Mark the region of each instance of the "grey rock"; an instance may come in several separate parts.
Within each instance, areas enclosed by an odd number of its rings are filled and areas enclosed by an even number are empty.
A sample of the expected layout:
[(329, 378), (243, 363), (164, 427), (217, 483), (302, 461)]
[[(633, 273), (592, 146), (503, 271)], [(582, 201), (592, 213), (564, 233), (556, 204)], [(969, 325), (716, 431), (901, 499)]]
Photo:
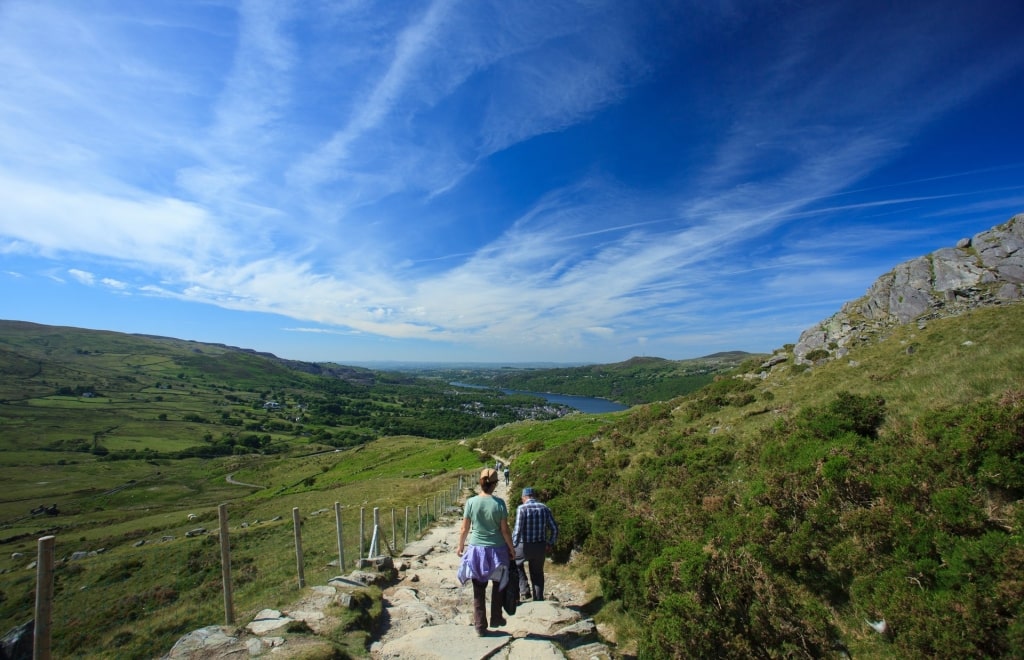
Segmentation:
[(567, 652), (567, 657), (571, 660), (611, 660), (616, 657), (609, 645), (599, 642), (595, 642), (570, 649)]
[(996, 294), (996, 297), (1001, 300), (1017, 301), (1021, 299), (1021, 294), (1022, 288), (1020, 285), (1011, 283), (1004, 283), (999, 289)]
[(8, 631), (0, 641), (0, 658), (12, 660), (32, 660), (33, 654), (34, 620), (30, 620)]
[[(362, 571), (354, 571), (347, 576), (348, 581), (357, 582), (364, 586), (377, 585), (381, 585), (386, 584), (389, 580), (389, 576), (385, 573)], [(331, 584), (335, 581), (331, 579)]]
[(585, 619), (572, 624), (555, 632), (556, 637), (586, 637), (596, 634), (596, 625), (592, 619)]
[(231, 635), (228, 628), (220, 626), (208, 626), (188, 633), (176, 642), (168, 654), (164, 657), (168, 659), (179, 659), (201, 657), (209, 657), (211, 650), (237, 643), (237, 638)]
[(489, 658), (512, 641), (512, 637), (505, 633), (494, 631), (483, 637), (478, 637), (470, 625), (441, 624), (419, 628), (398, 639), (381, 644), (375, 651), (374, 656), (382, 659), (425, 660), (449, 660), (453, 658)]
[(356, 566), (360, 569), (373, 569), (379, 572), (389, 572), (394, 570), (394, 564), (393, 559), (389, 556), (380, 556), (376, 557), (359, 559)]
[(844, 357), (851, 344), (885, 335), (895, 327), (915, 321), (922, 328), (929, 319), (958, 315), (971, 309), (1021, 300), (1024, 282), (1024, 214), (1018, 214), (1005, 223), (958, 242), (955, 248), (943, 248), (899, 265), (873, 283), (865, 295), (844, 305), (839, 312), (803, 332), (793, 350), (795, 364), (812, 364), (805, 356), (818, 349), (828, 350), (830, 359)]
[(246, 629), (256, 635), (260, 635), (280, 629), (295, 620), (279, 611), (271, 609), (264, 609), (258, 613), (250, 623), (246, 625)]
[(788, 355), (784, 354), (775, 354), (761, 365), (761, 369), (769, 369), (774, 366), (781, 363), (785, 362), (789, 359)]
[(527, 638), (513, 640), (508, 651), (507, 660), (561, 660), (566, 657), (556, 645), (548, 640)]

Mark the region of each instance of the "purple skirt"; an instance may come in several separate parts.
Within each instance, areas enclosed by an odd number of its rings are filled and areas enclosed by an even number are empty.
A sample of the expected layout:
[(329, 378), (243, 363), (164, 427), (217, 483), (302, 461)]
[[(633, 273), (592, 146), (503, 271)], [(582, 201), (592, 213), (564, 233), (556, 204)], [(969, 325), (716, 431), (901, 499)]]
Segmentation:
[(467, 546), (462, 558), (457, 575), (460, 584), (464, 585), (471, 579), (481, 582), (488, 581), (497, 581), (504, 583), (507, 577), (507, 568), (509, 560), (507, 547), (501, 546), (495, 547), (475, 546)]

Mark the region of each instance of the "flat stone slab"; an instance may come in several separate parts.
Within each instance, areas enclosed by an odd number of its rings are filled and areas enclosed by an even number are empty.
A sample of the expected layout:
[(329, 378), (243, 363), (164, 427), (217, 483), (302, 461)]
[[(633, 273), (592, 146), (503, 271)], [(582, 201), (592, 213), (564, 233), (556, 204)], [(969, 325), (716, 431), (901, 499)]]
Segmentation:
[(477, 636), (474, 628), (470, 624), (462, 626), (448, 624), (421, 628), (399, 638), (385, 643), (375, 650), (374, 657), (384, 660), (479, 660), (491, 657), (499, 650), (512, 642), (513, 638), (506, 632), (492, 630), (484, 637)]
[(529, 635), (551, 635), (564, 628), (579, 621), (582, 616), (577, 612), (550, 601), (530, 601), (519, 605), (515, 615), (505, 615), (508, 625), (504, 628), (516, 636), (521, 637)]
[(415, 558), (422, 557), (428, 554), (433, 550), (436, 540), (434, 539), (422, 539), (411, 543), (402, 550), (400, 556), (408, 558), (409, 557)]
[(232, 635), (227, 627), (219, 626), (209, 626), (191, 632), (180, 638), (165, 657), (169, 659), (192, 658), (198, 655), (210, 653), (222, 648), (231, 646), (238, 642), (238, 638)]
[(516, 639), (511, 645), (508, 655), (506, 656), (507, 660), (564, 660), (565, 656), (558, 647), (549, 641), (536, 639)]
[(254, 618), (245, 628), (252, 633), (258, 635), (263, 635), (272, 631), (278, 630), (294, 620), (290, 617), (284, 615), (279, 611), (270, 609), (266, 609), (259, 612)]

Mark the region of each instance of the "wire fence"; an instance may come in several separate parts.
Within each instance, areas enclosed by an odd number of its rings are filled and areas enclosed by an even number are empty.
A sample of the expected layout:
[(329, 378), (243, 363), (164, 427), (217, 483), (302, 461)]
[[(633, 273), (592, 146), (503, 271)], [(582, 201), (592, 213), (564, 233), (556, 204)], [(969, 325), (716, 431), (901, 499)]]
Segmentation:
[[(226, 625), (234, 625), (237, 601), (251, 605), (269, 591), (284, 599), (311, 582), (319, 584), (371, 560), (396, 555), (421, 537), (445, 515), (458, 513), (457, 504), (465, 488), (462, 474), (455, 483), (415, 503), (402, 507), (343, 506), (340, 502), (304, 514), (297, 506), (268, 520), (232, 520), (231, 504), (220, 504), (217, 510), (217, 529), (208, 530), (198, 525), (186, 533), (186, 540), (167, 536), (149, 542), (136, 542), (136, 552), (157, 552), (151, 563), (166, 573), (162, 582), (175, 592), (199, 588), (203, 597), (197, 607), (203, 615), (216, 616), (210, 602), (223, 602), (223, 619)], [(54, 574), (86, 558), (75, 553), (56, 562), (57, 539), (53, 535), (38, 538), (33, 641), (33, 658), (50, 659), (54, 626), (74, 628), (82, 617), (54, 595)], [(82, 586), (75, 599), (77, 608), (117, 608), (114, 595), (102, 589)], [(123, 557), (89, 553), (98, 561), (95, 570), (102, 575), (113, 574), (126, 563)], [(129, 601), (133, 607), (147, 607), (137, 594)], [(159, 602), (159, 591), (150, 594)]]

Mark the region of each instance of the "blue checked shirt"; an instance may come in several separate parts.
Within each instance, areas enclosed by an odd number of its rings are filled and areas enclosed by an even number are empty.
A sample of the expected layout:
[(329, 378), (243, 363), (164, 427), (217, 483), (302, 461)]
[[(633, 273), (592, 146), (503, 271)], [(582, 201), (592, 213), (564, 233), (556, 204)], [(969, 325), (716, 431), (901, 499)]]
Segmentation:
[[(521, 543), (545, 543), (552, 546), (556, 545), (558, 537), (558, 527), (550, 510), (547, 506), (535, 499), (529, 499), (517, 508), (516, 519), (513, 535), (513, 544), (517, 546)], [(550, 537), (547, 533), (550, 529)]]

